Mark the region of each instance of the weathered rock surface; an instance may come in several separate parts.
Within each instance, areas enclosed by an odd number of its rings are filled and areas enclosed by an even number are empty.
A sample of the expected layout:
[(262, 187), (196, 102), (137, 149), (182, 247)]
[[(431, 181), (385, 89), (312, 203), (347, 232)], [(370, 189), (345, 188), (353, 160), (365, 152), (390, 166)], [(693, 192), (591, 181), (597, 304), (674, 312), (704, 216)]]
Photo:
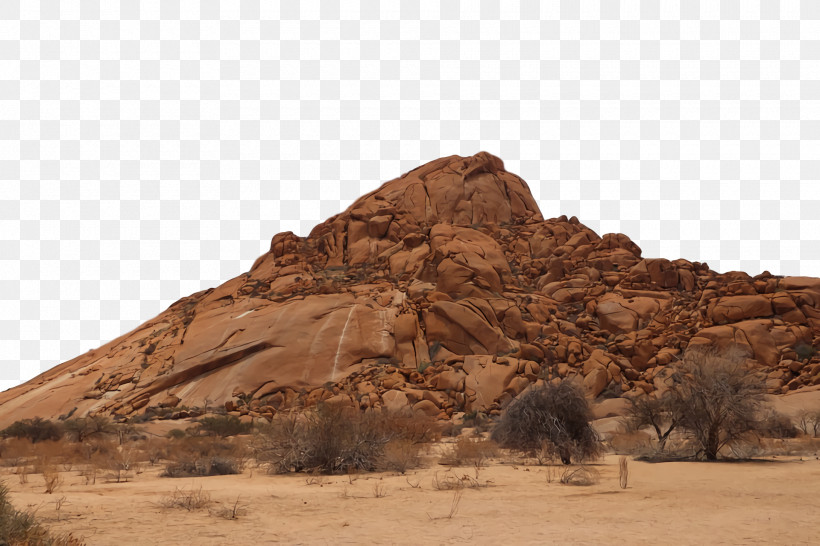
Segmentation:
[(592, 398), (651, 392), (663, 386), (664, 369), (691, 343), (739, 343), (747, 346), (750, 357), (769, 370), (769, 391), (781, 394), (820, 383), (820, 295), (820, 279), (714, 272), (701, 262), (642, 258), (640, 248), (622, 233), (599, 236), (573, 218), (543, 219), (525, 181), (504, 170), (502, 160), (483, 152), (471, 157), (446, 157), (421, 166), (355, 201), (348, 210), (321, 223), (305, 239), (289, 232), (274, 235), (269, 252), (259, 258), (250, 271), (218, 287), (188, 296), (135, 330), (0, 395), (0, 427), (20, 418), (102, 413), (132, 417), (155, 408), (222, 407), (241, 415), (271, 416), (278, 411), (324, 401), (361, 407), (409, 407), (443, 419), (457, 411), (495, 411), (536, 381), (573, 376)]

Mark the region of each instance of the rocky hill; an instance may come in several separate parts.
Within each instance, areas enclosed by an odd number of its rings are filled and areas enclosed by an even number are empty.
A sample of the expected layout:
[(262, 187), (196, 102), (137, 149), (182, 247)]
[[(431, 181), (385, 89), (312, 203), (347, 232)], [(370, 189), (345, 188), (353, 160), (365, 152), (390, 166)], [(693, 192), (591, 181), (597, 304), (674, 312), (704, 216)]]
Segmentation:
[(642, 258), (640, 248), (622, 233), (599, 236), (573, 217), (544, 220), (524, 180), (504, 170), (502, 160), (484, 152), (471, 157), (450, 156), (428, 163), (359, 198), (348, 210), (325, 221), (304, 238), (289, 232), (274, 235), (269, 252), (260, 257), (249, 271), (219, 286), (182, 299), (135, 330), (0, 395), (0, 427), (20, 418), (102, 413), (131, 417), (156, 408), (226, 407), (231, 412), (268, 417), (285, 408), (311, 405), (321, 400), (367, 407), (411, 407), (443, 418), (461, 410), (494, 412), (540, 377), (578, 375), (590, 397), (653, 392), (665, 369), (690, 344), (740, 342), (767, 373), (770, 393), (783, 393), (820, 383), (820, 297), (820, 279), (731, 272), (720, 275), (697, 261)]

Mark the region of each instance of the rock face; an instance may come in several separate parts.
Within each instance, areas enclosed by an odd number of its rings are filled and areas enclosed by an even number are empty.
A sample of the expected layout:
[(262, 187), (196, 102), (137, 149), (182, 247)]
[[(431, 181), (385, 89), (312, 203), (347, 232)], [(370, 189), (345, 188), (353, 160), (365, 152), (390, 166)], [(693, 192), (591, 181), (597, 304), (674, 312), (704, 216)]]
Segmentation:
[(574, 218), (543, 219), (525, 181), (504, 170), (502, 160), (483, 152), (471, 157), (451, 156), (428, 163), (360, 198), (346, 211), (317, 226), (305, 239), (288, 232), (274, 235), (269, 252), (259, 258), (250, 271), (219, 286), (179, 300), (159, 316), (118, 339), (63, 364), (18, 387), (0, 394), (0, 427), (20, 418), (100, 413), (131, 417), (155, 408), (210, 407), (270, 418), (276, 411), (325, 401), (362, 407), (408, 407), (444, 418), (456, 411), (496, 411), (531, 384), (546, 378), (575, 376), (591, 397), (652, 392), (655, 379), (691, 343), (740, 343), (768, 371), (770, 392), (781, 393), (820, 383), (820, 359), (812, 348), (820, 346), (820, 279), (713, 272), (703, 263), (642, 258), (640, 248), (622, 234), (597, 235)]

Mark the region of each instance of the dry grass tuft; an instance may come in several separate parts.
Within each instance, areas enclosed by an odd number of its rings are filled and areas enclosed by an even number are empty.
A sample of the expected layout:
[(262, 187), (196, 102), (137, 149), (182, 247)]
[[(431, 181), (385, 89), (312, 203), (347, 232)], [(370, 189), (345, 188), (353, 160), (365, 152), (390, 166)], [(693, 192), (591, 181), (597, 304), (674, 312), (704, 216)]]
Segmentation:
[(171, 509), (184, 509), (188, 511), (198, 510), (208, 508), (211, 504), (211, 500), (210, 495), (207, 491), (203, 491), (201, 486), (197, 489), (192, 488), (188, 490), (176, 488), (174, 492), (169, 495), (162, 498), (159, 503), (161, 507)]
[(449, 450), (444, 453), (439, 462), (442, 464), (450, 466), (466, 466), (464, 465), (483, 467), (489, 458), (495, 457), (498, 453), (498, 446), (494, 441), (481, 438), (470, 438), (462, 437), (452, 444)]
[(588, 486), (597, 484), (600, 480), (600, 475), (598, 471), (586, 465), (580, 465), (575, 467), (569, 466), (565, 468), (560, 478), (560, 483), (567, 485), (580, 486)]

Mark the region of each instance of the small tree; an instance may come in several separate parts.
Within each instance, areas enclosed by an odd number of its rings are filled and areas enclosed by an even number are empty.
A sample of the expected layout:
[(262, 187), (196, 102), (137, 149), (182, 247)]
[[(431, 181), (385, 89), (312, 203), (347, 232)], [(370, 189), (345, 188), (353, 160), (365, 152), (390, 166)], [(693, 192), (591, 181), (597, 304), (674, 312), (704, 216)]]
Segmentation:
[(682, 421), (682, 417), (679, 413), (679, 405), (675, 403), (675, 398), (671, 392), (667, 391), (662, 396), (646, 396), (630, 399), (630, 405), (627, 416), (627, 423), (634, 431), (646, 427), (652, 427), (656, 434), (658, 442), (658, 450), (663, 452), (667, 441), (670, 435)]
[(548, 383), (525, 392), (510, 404), (492, 433), (492, 439), (503, 447), (531, 453), (535, 453), (547, 446), (551, 447), (564, 464), (569, 464), (574, 460), (583, 460), (596, 456), (600, 450), (600, 443), (597, 434), (590, 425), (591, 417), (589, 406), (584, 395), (577, 386), (567, 380), (556, 384)]
[(101, 415), (96, 415), (80, 418), (70, 419), (64, 422), (63, 427), (65, 432), (72, 441), (82, 442), (87, 439), (115, 433), (117, 432), (116, 426), (111, 421), (108, 417)]
[(59, 440), (63, 436), (63, 432), (59, 425), (39, 417), (34, 417), (36, 418), (17, 421), (2, 431), (0, 434), (3, 438), (8, 438), (12, 437), (20, 439), (27, 438), (33, 443), (51, 440)]
[(818, 436), (818, 431), (820, 431), (820, 410), (811, 411), (807, 410), (802, 412), (798, 416), (798, 425), (802, 432), (807, 435)]
[(763, 381), (747, 367), (744, 353), (737, 345), (721, 352), (713, 346), (693, 346), (687, 350), (673, 377), (678, 381), (670, 390), (669, 411), (680, 419), (679, 426), (691, 435), (707, 460), (715, 460), (723, 447), (737, 441), (743, 436), (755, 430), (758, 424), (757, 419), (765, 391)]

